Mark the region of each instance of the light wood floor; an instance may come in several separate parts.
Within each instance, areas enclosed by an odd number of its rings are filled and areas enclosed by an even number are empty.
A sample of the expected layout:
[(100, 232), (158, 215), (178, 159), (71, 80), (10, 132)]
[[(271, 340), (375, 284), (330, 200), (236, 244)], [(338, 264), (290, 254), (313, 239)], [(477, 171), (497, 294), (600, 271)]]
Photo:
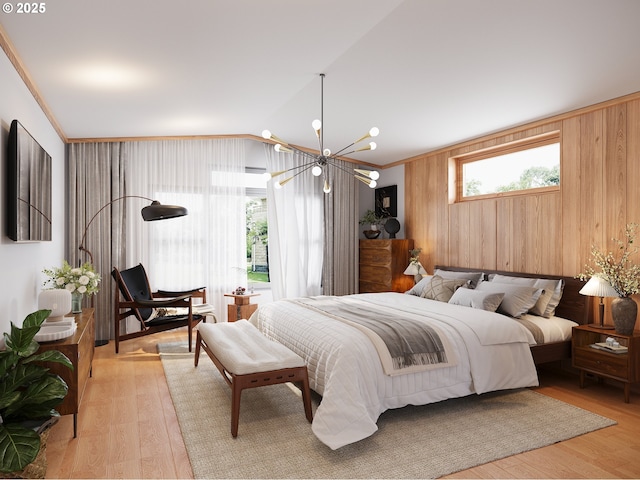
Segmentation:
[[(156, 348), (156, 343), (183, 340), (187, 336), (184, 328), (121, 343), (119, 355), (115, 355), (113, 343), (97, 348), (93, 368), (93, 377), (89, 380), (78, 418), (78, 435), (74, 440), (72, 416), (65, 416), (53, 427), (47, 446), (47, 478), (194, 478)], [(449, 478), (640, 478), (640, 394), (633, 392), (630, 404), (624, 404), (622, 390), (619, 386), (602, 384), (590, 381), (586, 389), (579, 389), (576, 377), (551, 369), (541, 371), (539, 392), (615, 420), (618, 425), (539, 449), (513, 456), (455, 474)]]

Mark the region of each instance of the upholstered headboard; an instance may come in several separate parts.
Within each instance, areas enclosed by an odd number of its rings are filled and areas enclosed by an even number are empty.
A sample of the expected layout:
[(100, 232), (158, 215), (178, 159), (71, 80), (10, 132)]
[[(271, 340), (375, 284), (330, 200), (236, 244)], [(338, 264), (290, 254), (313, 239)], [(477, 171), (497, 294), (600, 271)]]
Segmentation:
[(563, 294), (559, 304), (556, 310), (556, 316), (569, 319), (581, 324), (586, 324), (594, 322), (593, 317), (592, 298), (579, 294), (579, 290), (584, 286), (585, 282), (575, 278), (571, 277), (504, 271), (460, 267), (442, 266), (438, 265), (434, 268), (443, 270), (460, 271), (484, 272), (486, 280), (490, 274), (500, 274), (512, 276), (552, 279), (560, 279), (564, 280), (564, 285)]

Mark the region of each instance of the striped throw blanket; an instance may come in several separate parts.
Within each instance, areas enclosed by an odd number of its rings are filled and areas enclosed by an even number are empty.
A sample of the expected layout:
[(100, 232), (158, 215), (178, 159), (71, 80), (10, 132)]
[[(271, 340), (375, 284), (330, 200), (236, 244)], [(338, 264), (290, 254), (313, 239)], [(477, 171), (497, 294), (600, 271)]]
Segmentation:
[(364, 333), (371, 339), (379, 354), (385, 374), (395, 375), (427, 369), (451, 366), (456, 363), (450, 359), (456, 355), (448, 355), (448, 343), (443, 341), (438, 331), (433, 327), (423, 322), (400, 315), (392, 316), (365, 302), (350, 297), (321, 296), (289, 300), (310, 309), (321, 312), (337, 320), (350, 324)]

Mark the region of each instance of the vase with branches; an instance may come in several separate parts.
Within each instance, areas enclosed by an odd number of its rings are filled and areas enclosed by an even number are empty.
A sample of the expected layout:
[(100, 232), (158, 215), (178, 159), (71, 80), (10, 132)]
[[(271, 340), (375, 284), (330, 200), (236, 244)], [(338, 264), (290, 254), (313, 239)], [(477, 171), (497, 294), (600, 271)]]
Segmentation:
[(631, 259), (638, 251), (635, 241), (639, 225), (635, 223), (628, 223), (625, 228), (623, 239), (612, 238), (614, 249), (610, 251), (604, 251), (592, 244), (590, 255), (590, 263), (585, 266), (585, 270), (576, 276), (582, 280), (586, 280), (592, 277), (597, 276), (609, 283), (619, 296), (612, 303), (612, 315), (617, 333), (632, 334), (635, 325), (637, 313), (637, 304), (630, 296), (640, 293), (640, 266)]

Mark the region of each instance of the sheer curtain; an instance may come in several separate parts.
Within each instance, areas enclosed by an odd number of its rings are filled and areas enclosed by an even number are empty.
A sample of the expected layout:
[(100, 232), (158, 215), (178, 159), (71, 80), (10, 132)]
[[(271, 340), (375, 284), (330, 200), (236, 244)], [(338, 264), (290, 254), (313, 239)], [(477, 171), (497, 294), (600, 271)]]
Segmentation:
[[(271, 287), (274, 300), (303, 296), (318, 295), (322, 293), (322, 273), (324, 237), (323, 193), (321, 181), (306, 171), (280, 189), (274, 189), (272, 180), (267, 186), (267, 206), (269, 237), (269, 263)], [(298, 154), (275, 152), (272, 146), (265, 144), (265, 152), (267, 159), (267, 171), (276, 171), (285, 170), (304, 163), (305, 159)], [(292, 174), (287, 174), (277, 178), (286, 178)]]
[[(127, 268), (142, 262), (147, 270), (152, 288), (173, 290), (203, 286), (207, 286), (208, 300), (215, 308), (219, 320), (226, 317), (226, 300), (223, 295), (237, 286), (246, 284), (246, 227), (243, 177), (245, 166), (245, 145), (242, 139), (204, 140), (147, 141), (136, 142), (71, 144), (69, 148), (69, 226), (68, 257), (71, 264), (87, 258), (78, 255), (78, 248), (84, 228), (99, 209), (110, 202), (115, 202), (98, 215), (88, 230), (85, 245), (92, 251), (97, 271), (101, 273), (102, 285), (95, 302), (97, 339), (112, 339), (113, 321), (114, 286), (110, 274), (113, 267)], [(185, 217), (153, 222), (144, 222), (140, 215), (141, 208), (150, 202), (136, 198), (116, 199), (126, 195), (137, 195), (154, 199), (164, 204), (184, 205), (190, 213)]]
[(207, 286), (208, 302), (215, 307), (219, 319), (226, 318), (226, 300), (223, 295), (230, 292), (239, 285), (246, 285), (246, 228), (244, 176), (245, 166), (244, 140), (226, 139), (222, 140), (190, 140), (135, 142), (125, 144), (125, 174), (128, 192), (137, 192), (166, 204), (185, 206), (189, 212), (188, 216), (156, 222), (143, 222), (131, 216), (126, 220), (126, 268), (141, 262), (146, 266), (152, 289), (179, 290)]

